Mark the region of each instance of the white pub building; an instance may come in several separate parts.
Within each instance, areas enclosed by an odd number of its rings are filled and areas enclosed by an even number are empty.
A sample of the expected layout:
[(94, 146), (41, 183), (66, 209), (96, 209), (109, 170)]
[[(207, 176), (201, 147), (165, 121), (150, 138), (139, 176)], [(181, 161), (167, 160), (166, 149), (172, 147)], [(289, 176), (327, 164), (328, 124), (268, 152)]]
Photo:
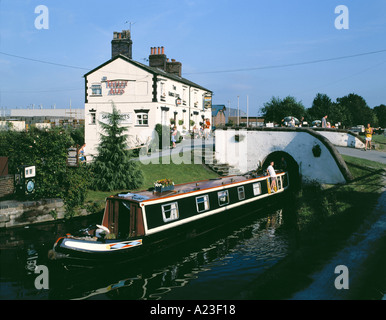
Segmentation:
[(128, 29), (121, 32), (114, 32), (112, 43), (112, 58), (84, 75), (85, 81), (85, 138), (87, 155), (95, 155), (101, 131), (100, 121), (104, 122), (104, 116), (112, 111), (112, 103), (124, 117), (124, 121), (120, 124), (128, 128), (128, 148), (133, 148), (137, 146), (149, 144), (154, 134), (155, 124), (171, 126), (173, 122), (181, 133), (192, 131), (194, 124), (198, 127), (200, 122), (207, 118), (211, 119), (211, 111), (212, 91), (181, 77), (182, 64), (173, 59), (169, 61), (165, 55), (163, 47), (152, 47), (149, 58), (149, 67), (132, 59), (132, 41)]

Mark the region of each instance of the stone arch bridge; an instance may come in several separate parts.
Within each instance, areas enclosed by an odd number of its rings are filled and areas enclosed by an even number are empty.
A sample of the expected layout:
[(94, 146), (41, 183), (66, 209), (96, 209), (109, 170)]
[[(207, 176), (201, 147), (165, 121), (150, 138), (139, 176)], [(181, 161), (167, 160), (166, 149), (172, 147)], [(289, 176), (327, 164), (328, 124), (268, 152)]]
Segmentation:
[(333, 145), (360, 148), (364, 146), (363, 141), (350, 132), (341, 130), (323, 130), (317, 131), (310, 128), (265, 128), (231, 129), (215, 130), (215, 149), (214, 156), (215, 162), (227, 164), (242, 173), (261, 168), (265, 169), (270, 161), (275, 161), (275, 168), (280, 169), (282, 157), (295, 177), (299, 177), (306, 182), (316, 181), (320, 183), (333, 184), (341, 184), (351, 180), (352, 176), (341, 156)]

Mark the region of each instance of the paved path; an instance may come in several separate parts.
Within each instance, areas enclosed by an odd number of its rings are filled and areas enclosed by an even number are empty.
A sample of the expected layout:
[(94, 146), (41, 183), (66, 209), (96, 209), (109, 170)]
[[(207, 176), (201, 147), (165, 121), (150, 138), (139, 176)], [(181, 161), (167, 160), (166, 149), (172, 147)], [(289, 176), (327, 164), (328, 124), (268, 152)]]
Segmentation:
[(336, 148), (340, 154), (369, 160), (381, 163), (386, 164), (386, 152), (377, 151), (373, 150), (364, 151), (363, 149), (358, 149), (346, 147), (336, 147)]

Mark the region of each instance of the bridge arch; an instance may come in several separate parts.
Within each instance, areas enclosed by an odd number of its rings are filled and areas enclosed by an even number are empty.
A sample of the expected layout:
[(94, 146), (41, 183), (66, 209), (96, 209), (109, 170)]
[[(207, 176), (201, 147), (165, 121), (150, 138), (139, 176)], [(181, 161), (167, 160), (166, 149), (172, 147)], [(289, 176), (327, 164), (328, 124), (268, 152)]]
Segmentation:
[(269, 157), (274, 157), (282, 155), (286, 155), (290, 162), (298, 166), (298, 174), (303, 181), (317, 181), (321, 183), (333, 184), (344, 183), (352, 179), (352, 177), (343, 159), (329, 140), (317, 132), (307, 128), (252, 128), (244, 129), (227, 128), (226, 130), (215, 130), (215, 157), (218, 162), (223, 163), (227, 163), (243, 172), (247, 172), (256, 169), (260, 163), (265, 163)]
[[(293, 188), (294, 186), (296, 190), (300, 185), (299, 166), (295, 159), (288, 153), (284, 151), (275, 151), (269, 154), (262, 162), (261, 166), (264, 172), (266, 169), (273, 160), (274, 164), (274, 168), (277, 170), (284, 170), (288, 172), (290, 177), (290, 183)], [(284, 159), (284, 164), (283, 162)]]

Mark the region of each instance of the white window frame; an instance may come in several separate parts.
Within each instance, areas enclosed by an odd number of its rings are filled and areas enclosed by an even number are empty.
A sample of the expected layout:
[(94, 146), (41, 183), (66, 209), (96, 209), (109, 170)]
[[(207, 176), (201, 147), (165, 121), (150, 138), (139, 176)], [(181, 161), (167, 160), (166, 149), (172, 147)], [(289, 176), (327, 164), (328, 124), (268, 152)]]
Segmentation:
[[(238, 196), (239, 200), (244, 200), (245, 198), (245, 191), (244, 186), (240, 186), (237, 188)], [(242, 198), (241, 196), (242, 193)]]
[[(207, 195), (202, 195), (204, 196), (200, 196), (196, 197), (196, 208), (198, 213), (206, 211), (210, 209), (209, 198), (209, 196)], [(204, 208), (203, 210), (199, 210), (199, 203), (204, 203)]]
[(261, 183), (259, 182), (257, 182), (253, 184), (253, 192), (254, 196), (256, 196), (262, 194), (261, 185)]
[[(91, 96), (102, 96), (102, 85), (100, 84), (95, 84), (91, 85)], [(99, 92), (96, 92), (97, 91)]]
[(96, 112), (90, 112), (89, 115), (90, 116), (89, 121), (89, 125), (96, 125)]
[[(168, 222), (176, 220), (179, 218), (179, 213), (178, 204), (177, 202), (173, 202), (171, 203), (165, 204), (161, 206), (162, 210), (162, 214), (163, 220), (164, 222)], [(168, 205), (170, 208), (171, 209), (167, 209)]]
[[(224, 206), (229, 204), (229, 191), (227, 190), (221, 190), (223, 191), (218, 191), (217, 194), (218, 198), (218, 202), (219, 206)], [(221, 205), (220, 201), (220, 197), (221, 197), (225, 196), (225, 194), (227, 198), (227, 202), (226, 203), (222, 203)]]
[[(146, 112), (137, 112), (136, 115), (136, 126), (147, 126), (149, 125), (148, 113)], [(143, 122), (146, 121), (146, 123)], [(145, 118), (146, 116), (146, 120)]]

